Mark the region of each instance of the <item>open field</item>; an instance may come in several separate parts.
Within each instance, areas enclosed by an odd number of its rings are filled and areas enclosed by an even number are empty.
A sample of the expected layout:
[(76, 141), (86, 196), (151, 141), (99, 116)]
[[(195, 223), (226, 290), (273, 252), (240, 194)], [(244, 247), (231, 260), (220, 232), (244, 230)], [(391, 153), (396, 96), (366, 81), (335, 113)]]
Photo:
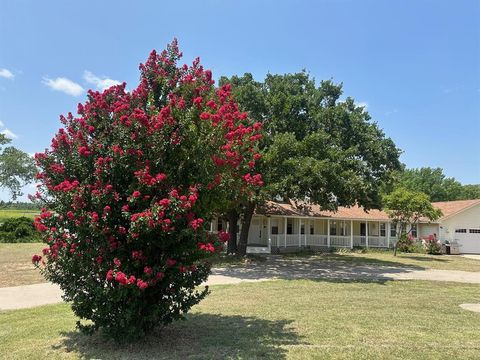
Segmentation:
[(39, 214), (39, 210), (15, 210), (7, 209), (9, 210), (1, 209), (0, 212), (0, 223), (4, 221), (6, 219), (14, 217), (21, 217), (23, 216), (28, 217), (33, 219), (35, 216)]
[(32, 255), (40, 253), (45, 246), (45, 244), (39, 243), (24, 243), (6, 244), (0, 243), (0, 287), (4, 287), (31, 284), (45, 282), (45, 279), (41, 275), (37, 269), (35, 269), (31, 261)]
[(266, 282), (212, 287), (212, 293), (188, 315), (188, 321), (176, 323), (155, 333), (146, 340), (127, 346), (118, 346), (97, 335), (86, 337), (75, 330), (75, 319), (67, 304), (54, 305), (24, 310), (0, 312), (0, 358), (5, 359), (79, 359), (83, 358), (122, 359), (374, 359), (480, 359), (480, 314), (469, 312), (459, 308), (458, 304), (478, 302), (478, 285), (416, 281), (350, 282), (296, 280), (292, 281), (280, 280)]

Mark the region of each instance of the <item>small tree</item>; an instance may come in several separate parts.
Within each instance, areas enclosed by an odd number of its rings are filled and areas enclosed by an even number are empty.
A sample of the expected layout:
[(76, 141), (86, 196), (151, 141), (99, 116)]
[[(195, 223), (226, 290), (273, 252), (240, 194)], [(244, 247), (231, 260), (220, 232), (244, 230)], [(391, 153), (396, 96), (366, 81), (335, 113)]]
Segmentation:
[[(400, 239), (404, 236), (406, 236), (411, 232), (411, 228), (406, 232), (406, 225), (408, 224), (413, 225), (418, 224), (419, 220), (435, 221), (442, 216), (441, 210), (433, 207), (428, 196), (421, 192), (410, 191), (404, 188), (399, 188), (384, 197), (384, 202), (386, 210), (392, 222), (398, 226), (399, 230), (396, 237)], [(398, 239), (394, 244), (394, 254), (396, 257)]]
[[(0, 150), (0, 186), (9, 190), (13, 200), (22, 195), (21, 188), (34, 180), (36, 172), (35, 163), (32, 157), (26, 153), (12, 146), (8, 146)], [(3, 134), (0, 134), (0, 147), (8, 144), (12, 141)]]
[(189, 66), (178, 67), (177, 62), (181, 55), (174, 40), (160, 55), (153, 51), (145, 64), (140, 65), (141, 74), (139, 86), (130, 93), (125, 91), (125, 84), (112, 87), (102, 93), (89, 91), (87, 103), (78, 105), (78, 118), (71, 114), (60, 118), (64, 126), (53, 139), (51, 149), (36, 155), (41, 172), (37, 176), (43, 187), (37, 197), (49, 204), (35, 222), (48, 246), (43, 251), (46, 262), (38, 254), (33, 257), (33, 263), (40, 264), (47, 279), (60, 285), (77, 316), (92, 321), (89, 325), (77, 324), (80, 329), (90, 332), (99, 329), (118, 341), (130, 340), (143, 336), (156, 325), (167, 324), (178, 318), (207, 295), (208, 289), (198, 290), (197, 286), (206, 281), (210, 268), (207, 256), (219, 249), (228, 238), (228, 234), (211, 235), (204, 226), (213, 214), (223, 212), (232, 197), (248, 197), (261, 182), (261, 175), (255, 172), (256, 145), (261, 136), (259, 124), (251, 122), (245, 113), (239, 112), (227, 85), (215, 90), (211, 72), (203, 68), (197, 59)]

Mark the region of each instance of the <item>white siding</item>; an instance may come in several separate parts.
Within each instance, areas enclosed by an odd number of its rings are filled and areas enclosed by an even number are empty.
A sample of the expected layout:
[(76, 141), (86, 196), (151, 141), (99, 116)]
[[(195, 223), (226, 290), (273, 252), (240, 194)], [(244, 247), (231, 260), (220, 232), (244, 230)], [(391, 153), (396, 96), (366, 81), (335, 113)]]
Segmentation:
[(441, 223), (442, 228), (441, 231), (442, 239), (451, 241), (455, 239), (455, 228), (480, 228), (480, 204), (478, 204), (466, 210), (448, 218)]
[(439, 230), (439, 225), (437, 224), (425, 224), (421, 223), (423, 224), (419, 224), (419, 229), (418, 236), (421, 237), (430, 236), (428, 235), (436, 234), (438, 239), (439, 235), (440, 237)]

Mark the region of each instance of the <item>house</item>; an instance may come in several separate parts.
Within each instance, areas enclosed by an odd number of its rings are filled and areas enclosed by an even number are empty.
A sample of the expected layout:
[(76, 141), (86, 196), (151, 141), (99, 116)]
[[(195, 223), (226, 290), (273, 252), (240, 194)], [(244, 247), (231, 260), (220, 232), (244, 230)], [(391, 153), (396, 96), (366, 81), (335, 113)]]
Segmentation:
[[(303, 206), (290, 202), (269, 202), (253, 216), (249, 232), (247, 252), (254, 253), (276, 253), (288, 251), (293, 251), (303, 248), (342, 248), (365, 247), (385, 248), (392, 247), (397, 238), (397, 230), (389, 218), (386, 212), (379, 210), (372, 210), (366, 211), (362, 208), (357, 206), (349, 207), (339, 207), (336, 212), (322, 210), (316, 205)], [(417, 224), (411, 225), (411, 235), (418, 239), (430, 235), (435, 234), (442, 243), (446, 241), (458, 241), (461, 253), (480, 253), (480, 199), (432, 203), (443, 212), (443, 216), (438, 220), (433, 222), (421, 221)], [(212, 230), (224, 228), (226, 224), (216, 219), (212, 224)]]

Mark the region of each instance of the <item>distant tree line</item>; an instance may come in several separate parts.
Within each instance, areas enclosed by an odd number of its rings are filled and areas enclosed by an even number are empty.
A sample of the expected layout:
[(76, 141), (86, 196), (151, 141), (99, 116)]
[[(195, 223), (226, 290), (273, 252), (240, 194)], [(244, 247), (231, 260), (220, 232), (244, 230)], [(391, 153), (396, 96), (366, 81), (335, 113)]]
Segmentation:
[(431, 202), (471, 199), (480, 199), (480, 184), (473, 184), (463, 185), (453, 177), (447, 177), (441, 168), (421, 167), (423, 168), (405, 169), (399, 172), (395, 175), (396, 181), (393, 187), (394, 189), (403, 188), (411, 191), (422, 192), (429, 196)]
[(0, 209), (5, 210), (11, 209), (12, 210), (40, 210), (40, 206), (41, 207), (39, 203), (25, 202), (10, 202), (0, 201)]

